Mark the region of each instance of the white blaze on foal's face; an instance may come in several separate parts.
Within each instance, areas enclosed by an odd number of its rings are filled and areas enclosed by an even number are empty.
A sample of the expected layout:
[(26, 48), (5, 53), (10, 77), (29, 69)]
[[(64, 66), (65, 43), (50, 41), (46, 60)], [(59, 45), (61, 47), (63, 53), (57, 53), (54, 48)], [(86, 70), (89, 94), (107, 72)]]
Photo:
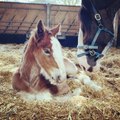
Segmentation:
[(66, 79), (66, 72), (64, 63), (63, 58), (62, 50), (61, 46), (59, 42), (55, 37), (51, 37), (52, 48), (53, 52), (53, 56), (59, 68), (60, 69), (53, 74), (59, 74), (56, 72), (59, 72), (60, 76), (60, 80), (62, 80)]

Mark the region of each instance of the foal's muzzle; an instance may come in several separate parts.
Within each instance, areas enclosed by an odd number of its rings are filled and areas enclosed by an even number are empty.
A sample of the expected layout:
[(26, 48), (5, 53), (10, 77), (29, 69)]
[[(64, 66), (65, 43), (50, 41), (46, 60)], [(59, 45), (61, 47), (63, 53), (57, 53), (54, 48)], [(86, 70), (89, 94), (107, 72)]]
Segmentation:
[(54, 69), (51, 74), (51, 79), (52, 77), (51, 83), (55, 84), (53, 83), (58, 84), (59, 84), (66, 80), (66, 74), (60, 73), (62, 72), (58, 69)]

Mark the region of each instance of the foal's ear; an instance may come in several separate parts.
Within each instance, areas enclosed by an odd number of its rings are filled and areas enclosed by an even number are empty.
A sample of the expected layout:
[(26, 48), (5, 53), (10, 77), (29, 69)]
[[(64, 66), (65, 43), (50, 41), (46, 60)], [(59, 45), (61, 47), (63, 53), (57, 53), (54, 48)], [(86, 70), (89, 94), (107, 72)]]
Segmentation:
[(61, 24), (60, 24), (55, 27), (51, 29), (51, 31), (54, 36), (59, 32), (60, 32), (61, 28)]
[(42, 20), (40, 20), (37, 25), (37, 35), (40, 39), (41, 38), (44, 36), (45, 28), (43, 23)]

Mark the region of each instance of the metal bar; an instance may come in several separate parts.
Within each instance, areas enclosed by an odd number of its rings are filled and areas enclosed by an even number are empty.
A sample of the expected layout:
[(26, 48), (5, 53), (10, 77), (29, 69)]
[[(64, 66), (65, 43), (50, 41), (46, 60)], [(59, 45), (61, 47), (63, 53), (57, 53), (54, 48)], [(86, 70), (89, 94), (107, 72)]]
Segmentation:
[[(77, 30), (79, 29), (71, 28), (71, 30)], [(66, 28), (62, 28), (62, 30), (66, 30)]]
[(29, 32), (32, 26), (36, 19), (37, 19), (38, 15), (34, 18), (34, 19), (30, 26), (29, 27), (27, 31), (28, 32)]
[[(69, 33), (72, 37), (72, 34), (76, 35), (76, 32), (69, 32), (65, 35), (69, 35)], [(21, 32), (25, 32), (26, 34), (27, 30), (18, 30)], [(14, 31), (16, 30), (10, 29), (8, 30), (10, 31)], [(0, 30), (4, 30), (5, 29), (0, 29)], [(67, 32), (63, 32), (61, 33), (65, 33)], [(7, 33), (7, 32), (6, 31), (6, 33)]]
[[(15, 31), (17, 30), (9, 29), (9, 31)], [(18, 30), (21, 31), (28, 31), (26, 30)], [(0, 27), (0, 30), (4, 30), (5, 29), (1, 29)]]
[(1, 21), (4, 15), (7, 10), (6, 8), (4, 12), (3, 11), (1, 18), (0, 16), (0, 21)]
[[(9, 29), (9, 30), (13, 30), (16, 31), (16, 29), (11, 29), (13, 28)], [(4, 28), (0, 28), (0, 29), (5, 30)], [(76, 29), (70, 29), (73, 30), (78, 30)], [(31, 27), (32, 30), (34, 27)], [(25, 25), (24, 28), (26, 28)], [(65, 30), (67, 29), (62, 29)], [(20, 30), (20, 29), (19, 28), (19, 30)], [(26, 30), (27, 32), (27, 29)], [(64, 30), (64, 32), (65, 32), (65, 31)]]
[(56, 14), (53, 16), (56, 17), (57, 15), (60, 11), (61, 10), (56, 10)]
[[(68, 32), (66, 35), (72, 36), (73, 35), (77, 36), (77, 33), (75, 32)], [(19, 30), (19, 32), (23, 32), (23, 34), (26, 34), (27, 30)], [(9, 31), (14, 32), (12, 31), (16, 31), (17, 30), (9, 29)], [(0, 29), (0, 31), (2, 31), (5, 29)], [(15, 34), (20, 34), (18, 32)], [(67, 32), (62, 32), (64, 34)], [(7, 31), (6, 33), (8, 33)], [(2, 32), (0, 32), (0, 33), (1, 33)]]
[[(8, 23), (10, 22), (1, 21), (1, 24), (4, 23)], [(25, 24), (31, 24), (31, 22), (26, 22), (24, 21)], [(18, 23), (18, 24), (22, 22), (23, 21), (18, 22), (14, 21), (14, 23)], [(63, 24), (64, 26), (68, 26), (70, 24)], [(37, 22), (32, 23), (35, 24), (37, 24)], [(4, 25), (0, 25), (0, 26), (4, 26)], [(77, 26), (79, 25), (75, 25), (73, 26)], [(53, 24), (56, 25), (58, 24)], [(16, 25), (16, 27), (17, 27), (17, 26)]]
[(67, 11), (63, 18), (62, 23), (61, 21), (61, 26), (65, 20), (66, 16), (68, 13), (68, 11)]
[[(55, 18), (59, 12), (61, 10), (57, 10), (55, 15), (52, 16), (51, 19), (52, 22), (55, 23), (55, 20), (54, 22)], [(52, 25), (52, 24), (51, 23), (51, 25)], [(54, 25), (55, 25), (55, 24), (54, 23)]]
[(14, 32), (17, 33), (23, 22), (27, 16), (27, 14), (23, 17), (22, 21), (18, 27), (18, 29)]
[[(68, 12), (77, 13), (79, 12), (79, 10), (77, 11), (78, 10), (75, 11), (71, 10)], [(64, 10), (60, 9), (61, 12), (65, 12), (69, 10)], [(53, 11), (58, 11), (56, 10), (50, 10)]]
[[(24, 21), (25, 24), (30, 24), (32, 22), (26, 22)], [(3, 23), (9, 23), (6, 21), (0, 21)], [(22, 21), (19, 22), (15, 21), (13, 22), (16, 23), (21, 23)]]
[[(18, 25), (13, 25), (15, 26), (8, 25), (9, 28), (11, 26), (13, 28), (18, 28)], [(2, 25), (0, 25), (0, 27), (6, 27), (8, 26)], [(22, 26), (23, 28), (26, 27), (30, 27), (28, 26)]]
[(75, 18), (69, 26), (69, 27), (66, 32), (67, 33), (70, 29), (74, 23), (76, 19), (76, 16)]
[[(17, 29), (18, 27), (19, 26), (10, 26), (14, 29), (15, 27)], [(8, 26), (0, 25), (0, 27), (5, 27), (6, 28)], [(22, 28), (25, 28), (30, 26), (22, 26)], [(62, 30), (66, 30), (68, 28), (63, 28), (62, 26)], [(78, 29), (72, 28), (70, 29), (72, 30), (76, 30)], [(31, 28), (35, 28), (33, 27), (35, 26), (31, 27)], [(20, 29), (21, 28), (19, 28), (19, 29)], [(17, 31), (17, 30), (16, 30), (16, 31)]]
[(66, 35), (72, 36), (73, 35), (77, 36), (78, 34), (75, 32), (69, 32), (66, 34), (66, 32), (61, 32)]
[[(8, 29), (11, 31), (17, 31), (14, 29)], [(20, 30), (19, 28), (19, 31), (28, 31), (26, 30)], [(5, 30), (2, 28), (0, 28), (0, 30)], [(70, 33), (75, 33), (76, 32), (72, 32)], [(65, 33), (65, 32), (66, 31), (62, 32)], [(69, 33), (71, 32), (67, 32)]]
[(50, 13), (51, 5), (49, 4), (47, 4), (47, 8), (45, 9), (47, 9), (46, 14), (46, 19), (47, 27), (50, 27)]
[(17, 15), (13, 15), (13, 16), (8, 23), (8, 24), (3, 32), (4, 33), (5, 33), (12, 22), (12, 21), (15, 17)]

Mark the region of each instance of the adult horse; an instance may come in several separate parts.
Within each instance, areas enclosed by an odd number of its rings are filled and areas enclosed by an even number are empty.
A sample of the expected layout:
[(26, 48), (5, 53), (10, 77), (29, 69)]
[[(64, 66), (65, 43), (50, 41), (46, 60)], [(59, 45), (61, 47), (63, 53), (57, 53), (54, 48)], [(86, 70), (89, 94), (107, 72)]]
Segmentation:
[[(98, 0), (82, 0), (82, 5), (79, 12), (79, 17), (80, 25), (78, 39), (78, 52), (77, 50), (78, 58), (79, 62), (81, 66), (83, 66), (84, 69), (89, 71), (92, 72), (94, 67), (98, 65), (99, 63), (100, 58), (104, 56), (107, 50), (110, 48), (114, 41), (114, 35), (110, 30), (105, 27), (104, 28), (103, 22), (101, 16), (98, 11), (109, 7), (113, 5), (113, 4), (117, 2), (118, 6), (115, 9), (116, 12), (120, 6), (120, 1), (118, 0), (104, 0), (106, 1)], [(112, 37), (112, 39), (106, 40), (98, 38), (101, 34), (100, 34), (101, 32), (105, 34), (107, 34), (106, 33), (110, 35), (109, 37)], [(97, 24), (97, 31), (94, 36), (91, 35), (94, 28), (92, 30), (91, 26), (93, 25), (93, 19)], [(96, 9), (97, 7), (97, 11)]]
[[(77, 68), (75, 66), (70, 60), (63, 58), (61, 45), (60, 44), (58, 40), (56, 39), (55, 35), (59, 32), (60, 26), (60, 25), (57, 26), (51, 29), (47, 29), (44, 25), (40, 19), (35, 29), (33, 30), (31, 35), (25, 46), (25, 50), (24, 51), (22, 60), (20, 66), (17, 71), (13, 74), (12, 83), (13, 88), (17, 91), (24, 91), (30, 93), (42, 92), (47, 91), (54, 95), (63, 94), (69, 91), (69, 88), (66, 82), (66, 75), (71, 73), (72, 74), (77, 72)], [(67, 68), (66, 66), (67, 64)]]

